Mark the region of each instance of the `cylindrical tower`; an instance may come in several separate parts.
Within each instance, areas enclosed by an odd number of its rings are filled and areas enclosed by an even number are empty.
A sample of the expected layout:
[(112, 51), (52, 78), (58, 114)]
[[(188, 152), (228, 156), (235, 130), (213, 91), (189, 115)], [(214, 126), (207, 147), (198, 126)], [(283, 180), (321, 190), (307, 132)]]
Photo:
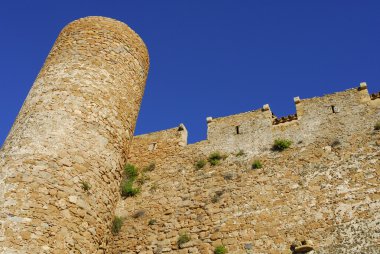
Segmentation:
[(72, 22), (62, 30), (32, 88), (0, 153), (0, 253), (103, 253), (107, 248), (110, 236), (110, 225), (114, 215), (114, 208), (118, 198), (122, 169), (134, 130), (149, 66), (148, 52), (141, 38), (124, 23), (109, 18), (99, 17), (87, 17)]

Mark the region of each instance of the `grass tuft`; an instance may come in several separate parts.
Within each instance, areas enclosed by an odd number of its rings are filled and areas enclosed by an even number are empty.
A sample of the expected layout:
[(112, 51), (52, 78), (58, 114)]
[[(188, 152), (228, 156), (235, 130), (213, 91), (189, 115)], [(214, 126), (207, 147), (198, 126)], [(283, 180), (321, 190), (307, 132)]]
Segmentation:
[(219, 164), (221, 160), (225, 159), (228, 156), (223, 155), (219, 152), (214, 152), (210, 154), (208, 158), (208, 163), (209, 161), (210, 165), (214, 166)]
[(158, 222), (157, 221), (156, 219), (150, 219), (148, 223), (149, 226), (154, 225)]
[(276, 139), (273, 144), (272, 149), (275, 151), (282, 151), (290, 147), (292, 143), (292, 141), (285, 139)]
[(178, 247), (182, 247), (180, 246), (190, 241), (191, 240), (190, 236), (187, 233), (183, 233), (179, 235), (177, 242)]
[(124, 170), (125, 178), (122, 180), (121, 185), (121, 195), (124, 197), (131, 197), (136, 195), (140, 192), (140, 188), (134, 188), (133, 185), (138, 175), (138, 171), (136, 167), (134, 165), (130, 164), (126, 164), (124, 168)]
[(138, 171), (137, 169), (134, 165), (130, 164), (126, 164), (124, 168), (124, 170), (125, 174), (128, 179), (132, 179), (134, 180), (138, 175)]
[(123, 223), (123, 219), (121, 217), (117, 216), (115, 216), (112, 222), (112, 226), (111, 230), (114, 235), (118, 234), (120, 231), (122, 227)]
[(87, 182), (86, 181), (82, 181), (81, 184), (81, 188), (85, 191), (89, 191), (91, 189), (91, 185)]
[(227, 253), (227, 250), (225, 246), (221, 245), (220, 245), (216, 247), (214, 251), (214, 254), (223, 254)]
[(197, 168), (198, 170), (204, 168), (204, 167), (206, 164), (207, 163), (206, 160), (202, 159), (198, 161), (195, 163), (196, 170)]
[(256, 160), (252, 163), (251, 168), (254, 169), (258, 169), (262, 168), (262, 164), (260, 160)]
[(124, 197), (131, 197), (135, 196), (140, 192), (140, 188), (134, 188), (133, 185), (133, 181), (129, 180), (123, 180), (121, 186), (121, 195)]

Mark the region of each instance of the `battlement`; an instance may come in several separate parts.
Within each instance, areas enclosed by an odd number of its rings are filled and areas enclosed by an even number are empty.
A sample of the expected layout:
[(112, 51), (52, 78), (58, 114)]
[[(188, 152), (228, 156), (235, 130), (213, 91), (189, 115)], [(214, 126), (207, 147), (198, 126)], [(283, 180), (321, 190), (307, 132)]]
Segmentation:
[[(359, 87), (318, 97), (303, 99), (295, 96), (294, 100), (296, 113), (285, 117), (276, 117), (267, 103), (260, 109), (228, 116), (215, 118), (207, 117), (207, 140), (196, 143), (200, 150), (216, 150), (230, 152), (245, 150), (251, 153), (258, 153), (268, 148), (276, 138), (286, 138), (291, 140), (295, 143), (309, 144), (319, 137), (333, 139), (331, 133), (340, 133), (360, 131), (366, 123), (354, 121), (351, 119), (363, 119), (370, 127), (373, 121), (364, 118), (372, 118), (373, 110), (379, 112), (379, 93), (369, 95), (366, 83), (362, 82)], [(131, 156), (134, 154), (157, 153), (163, 148), (166, 152), (186, 147), (187, 130), (183, 135), (180, 129), (186, 129), (181, 123), (181, 127), (135, 136), (133, 142)]]
[[(294, 98), (296, 112), (286, 117), (275, 117), (268, 104), (257, 110), (218, 118), (207, 117), (207, 139), (193, 144), (187, 144), (188, 131), (182, 123), (178, 127), (132, 137), (145, 86), (149, 64), (148, 51), (140, 37), (124, 23), (105, 17), (87, 17), (70, 23), (61, 32), (35, 82), (0, 153), (0, 253), (7, 253), (212, 253), (214, 247), (226, 245), (231, 253), (282, 253), (289, 253), (289, 247), (304, 251), (307, 236), (325, 250), (317, 253), (378, 253), (378, 211), (380, 197), (375, 187), (379, 185), (379, 141), (380, 92), (369, 95), (366, 83), (361, 83), (359, 87), (336, 93), (308, 99)], [(276, 138), (290, 139), (292, 144), (289, 150), (279, 153), (271, 148)], [(125, 163), (134, 164), (138, 170), (132, 175), (123, 171)], [(223, 153), (223, 160), (215, 162), (208, 157), (215, 150)], [(189, 243), (181, 243), (180, 237), (188, 233)], [(258, 158), (261, 167), (251, 167)], [(144, 168), (153, 162), (155, 167)]]
[[(379, 253), (378, 234), (379, 217), (376, 212), (379, 205), (378, 185), (380, 134), (376, 123), (380, 120), (380, 101), (377, 94), (369, 96), (366, 84), (362, 83), (360, 87), (309, 99), (294, 98), (296, 113), (286, 117), (275, 117), (268, 104), (256, 110), (218, 118), (207, 117), (207, 139), (187, 146), (187, 132), (182, 124), (178, 127), (134, 137), (128, 162), (140, 169), (144, 179), (148, 179), (141, 187), (143, 192), (135, 198), (121, 200), (115, 213), (128, 219), (128, 224), (116, 239), (114, 253), (120, 253), (127, 250), (141, 250), (142, 246), (148, 246), (155, 252), (164, 249), (169, 253), (212, 253), (215, 247), (222, 244), (232, 253), (307, 253), (288, 250), (297, 247), (297, 239), (304, 243), (309, 242), (308, 249), (313, 249), (318, 253), (355, 253), (362, 251), (369, 253)], [(280, 152), (273, 148), (274, 140), (280, 138), (292, 141), (290, 149)], [(189, 244), (178, 245), (178, 240), (183, 231), (192, 239)], [(218, 150), (223, 158), (214, 163), (209, 157)], [(138, 242), (130, 241), (132, 233), (139, 236)], [(145, 218), (134, 219), (142, 211), (146, 212)], [(154, 170), (147, 171), (149, 165), (154, 163)]]
[(374, 93), (370, 95), (371, 99), (372, 100), (379, 99), (380, 97), (380, 92), (376, 93)]
[[(124, 23), (106, 17), (87, 17), (72, 22), (63, 29), (48, 56), (0, 152), (0, 253), (213, 253), (215, 246), (226, 246), (230, 253), (287, 253), (300, 253), (313, 242), (301, 239), (312, 239), (323, 251), (317, 253), (379, 253), (378, 241), (379, 223), (378, 211), (380, 196), (378, 192), (379, 148), (380, 93), (368, 94), (366, 82), (357, 88), (309, 99), (294, 98), (296, 112), (286, 117), (275, 117), (268, 104), (256, 110), (218, 118), (207, 117), (207, 139), (193, 144), (187, 144), (188, 131), (182, 123), (178, 127), (132, 137), (144, 90), (149, 67), (148, 51), (140, 37)], [(272, 150), (273, 141), (278, 138), (288, 139), (293, 142), (289, 150), (280, 153)], [(223, 160), (210, 160), (210, 152), (223, 152)], [(138, 170), (128, 175), (124, 167), (126, 163), (134, 164)], [(190, 234), (186, 243), (179, 241), (184, 234)], [(155, 167), (144, 167), (153, 162)], [(252, 167), (255, 160), (260, 166)]]

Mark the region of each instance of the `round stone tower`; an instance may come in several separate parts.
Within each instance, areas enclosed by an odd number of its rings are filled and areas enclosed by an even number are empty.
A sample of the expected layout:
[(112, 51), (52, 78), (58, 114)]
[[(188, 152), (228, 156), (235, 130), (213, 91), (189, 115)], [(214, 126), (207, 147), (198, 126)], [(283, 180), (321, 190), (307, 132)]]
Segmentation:
[(110, 229), (119, 192), (122, 170), (133, 133), (143, 94), (149, 66), (148, 52), (141, 38), (124, 23), (109, 18), (99, 17), (87, 17), (72, 22), (63, 29), (53, 47), (28, 96), (0, 153), (0, 253), (105, 253), (111, 237)]

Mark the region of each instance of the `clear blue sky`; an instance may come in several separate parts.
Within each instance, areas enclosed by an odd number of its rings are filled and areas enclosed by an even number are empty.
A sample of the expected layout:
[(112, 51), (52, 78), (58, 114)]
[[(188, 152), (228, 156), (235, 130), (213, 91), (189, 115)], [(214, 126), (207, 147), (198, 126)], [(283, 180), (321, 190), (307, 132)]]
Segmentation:
[(206, 139), (206, 116), (216, 117), (233, 114), (259, 108), (268, 102), (277, 117), (295, 113), (293, 97), (298, 96), (302, 98), (317, 96), (358, 86), (362, 80), (368, 83), (370, 92), (380, 91), (380, 1), (370, 1), (328, 0), (322, 1), (288, 0), (267, 1), (211, 0), (133, 0), (98, 1), (94, 0), (37, 1), (2, 1), (0, 11), (0, 146), (6, 137), (30, 88), (61, 29), (69, 22), (84, 16), (97, 15), (111, 17), (127, 23), (141, 36), (148, 46), (151, 62), (151, 69), (135, 134), (145, 133), (173, 127), (183, 122), (189, 130), (189, 142)]

